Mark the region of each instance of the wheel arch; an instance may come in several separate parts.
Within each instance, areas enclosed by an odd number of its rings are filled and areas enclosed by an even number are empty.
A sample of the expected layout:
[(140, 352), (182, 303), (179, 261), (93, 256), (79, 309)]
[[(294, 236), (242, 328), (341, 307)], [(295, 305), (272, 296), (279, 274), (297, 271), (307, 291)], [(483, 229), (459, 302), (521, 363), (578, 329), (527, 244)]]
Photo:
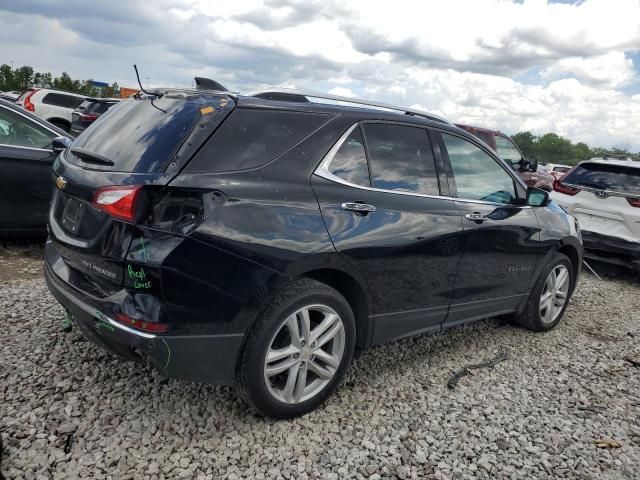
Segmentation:
[(70, 128), (71, 126), (71, 122), (67, 119), (59, 117), (52, 117), (45, 120), (49, 121), (47, 122), (54, 124), (54, 125), (59, 124), (63, 124), (68, 127)]
[(367, 287), (363, 286), (353, 275), (342, 270), (334, 268), (320, 268), (305, 272), (302, 276), (316, 280), (329, 286), (339, 292), (347, 301), (350, 305), (354, 314), (356, 325), (356, 349), (359, 354), (368, 347), (372, 331), (370, 317), (373, 313), (373, 307), (371, 296), (367, 294)]

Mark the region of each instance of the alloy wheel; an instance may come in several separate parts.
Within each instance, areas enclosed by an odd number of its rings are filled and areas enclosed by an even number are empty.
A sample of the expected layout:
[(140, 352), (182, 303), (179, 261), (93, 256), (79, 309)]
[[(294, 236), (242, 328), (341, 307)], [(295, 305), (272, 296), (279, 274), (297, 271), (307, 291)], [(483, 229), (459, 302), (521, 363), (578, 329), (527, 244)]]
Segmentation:
[(570, 277), (569, 272), (566, 266), (560, 264), (553, 268), (546, 279), (540, 300), (540, 317), (545, 324), (553, 323), (560, 314), (567, 300), (570, 284)]
[(264, 361), (264, 380), (269, 391), (274, 398), (285, 403), (295, 404), (308, 400), (323, 391), (333, 378), (341, 363), (345, 348), (346, 335), (342, 319), (333, 309), (325, 305), (316, 304), (303, 307), (287, 317), (281, 324), (270, 341)]

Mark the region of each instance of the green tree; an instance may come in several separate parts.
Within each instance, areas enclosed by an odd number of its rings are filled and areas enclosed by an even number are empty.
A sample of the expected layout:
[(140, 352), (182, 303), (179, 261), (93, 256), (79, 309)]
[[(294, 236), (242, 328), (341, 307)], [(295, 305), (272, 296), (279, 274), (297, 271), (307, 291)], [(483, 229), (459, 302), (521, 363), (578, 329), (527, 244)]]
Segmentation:
[(13, 71), (14, 86), (14, 90), (24, 91), (33, 85), (34, 75), (34, 71), (32, 67), (28, 66), (23, 66)]
[(13, 72), (10, 65), (6, 64), (2, 64), (0, 67), (0, 91), (7, 91), (14, 90), (14, 79)]
[(529, 130), (524, 132), (520, 132), (512, 136), (512, 138), (526, 158), (536, 156), (536, 150), (535, 152), (537, 138)]

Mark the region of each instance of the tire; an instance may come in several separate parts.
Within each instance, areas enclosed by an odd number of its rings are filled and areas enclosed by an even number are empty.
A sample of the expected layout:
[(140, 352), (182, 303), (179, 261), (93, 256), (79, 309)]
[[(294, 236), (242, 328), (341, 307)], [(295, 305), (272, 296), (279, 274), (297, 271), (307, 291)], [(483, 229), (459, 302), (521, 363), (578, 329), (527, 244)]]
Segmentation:
[[(572, 263), (567, 256), (561, 253), (555, 253), (552, 257), (542, 269), (539, 276), (534, 285), (524, 309), (521, 313), (514, 316), (513, 321), (528, 329), (537, 332), (542, 332), (550, 330), (556, 326), (561, 320), (568, 305), (575, 286), (575, 275)], [(566, 296), (560, 309), (555, 301), (557, 297), (552, 294), (551, 302), (555, 311), (549, 312), (550, 304), (546, 309), (542, 308), (542, 296), (548, 292), (553, 291), (550, 287), (551, 283), (550, 277), (552, 272), (556, 272), (556, 277), (559, 277), (558, 272), (566, 271), (568, 276), (567, 279), (566, 289), (557, 289), (562, 292), (564, 290)]]
[[(235, 382), (239, 396), (262, 415), (278, 419), (293, 418), (307, 413), (318, 407), (335, 391), (352, 360), (355, 347), (356, 332), (354, 315), (349, 304), (339, 292), (323, 283), (309, 279), (299, 279), (291, 283), (280, 292), (265, 311), (256, 321), (249, 332), (237, 366)], [(304, 317), (309, 319), (310, 328), (304, 329)], [(300, 335), (293, 335), (296, 329)]]

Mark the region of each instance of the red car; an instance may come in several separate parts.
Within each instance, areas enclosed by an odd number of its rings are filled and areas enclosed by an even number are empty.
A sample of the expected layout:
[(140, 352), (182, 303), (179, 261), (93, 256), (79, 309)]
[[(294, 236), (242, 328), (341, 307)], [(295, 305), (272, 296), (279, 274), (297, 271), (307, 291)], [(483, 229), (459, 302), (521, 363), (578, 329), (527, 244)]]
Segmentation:
[(499, 131), (478, 127), (460, 124), (455, 125), (476, 136), (494, 150), (503, 160), (508, 161), (523, 179), (527, 185), (543, 189), (550, 192), (553, 188), (554, 177), (541, 167), (538, 167), (538, 161), (534, 158), (527, 160), (509, 136)]

